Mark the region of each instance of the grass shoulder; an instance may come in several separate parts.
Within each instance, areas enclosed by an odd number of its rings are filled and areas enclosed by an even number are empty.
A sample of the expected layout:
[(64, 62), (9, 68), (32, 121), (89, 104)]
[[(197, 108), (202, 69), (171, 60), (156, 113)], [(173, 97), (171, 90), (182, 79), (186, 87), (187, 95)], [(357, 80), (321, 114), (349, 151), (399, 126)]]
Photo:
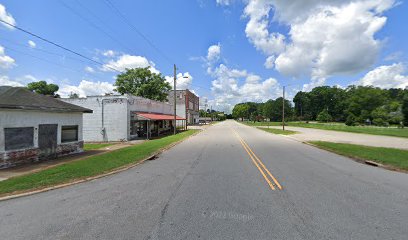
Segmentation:
[(103, 154), (76, 161), (63, 164), (34, 173), (11, 178), (0, 182), (0, 196), (2, 196), (13, 193), (18, 193), (31, 191), (71, 182), (90, 177), (110, 172), (112, 171), (128, 165), (134, 164), (170, 146), (170, 145), (182, 140), (198, 132), (200, 130), (187, 130), (176, 135), (172, 135), (161, 138), (160, 139), (150, 140), (137, 145), (116, 150)]
[(85, 143), (84, 146), (84, 151), (95, 150), (96, 150), (110, 146), (114, 145), (114, 143)]
[(320, 148), (345, 156), (353, 158), (360, 160), (368, 160), (372, 161), (388, 166), (393, 169), (408, 171), (408, 150), (397, 149), (391, 148), (375, 147), (359, 145), (352, 144), (338, 143), (319, 141), (312, 141), (310, 143)]
[(257, 128), (270, 133), (276, 134), (287, 135), (291, 135), (296, 134), (299, 132), (289, 130), (285, 130), (273, 128), (271, 128), (257, 127)]

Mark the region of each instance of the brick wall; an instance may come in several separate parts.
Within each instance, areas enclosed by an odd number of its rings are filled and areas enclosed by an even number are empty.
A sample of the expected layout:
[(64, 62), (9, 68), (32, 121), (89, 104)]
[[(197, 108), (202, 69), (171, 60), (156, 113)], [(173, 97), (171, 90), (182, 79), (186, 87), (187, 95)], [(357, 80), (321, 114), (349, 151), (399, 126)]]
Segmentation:
[(17, 150), (8, 151), (0, 153), (0, 169), (13, 167), (35, 162), (54, 159), (56, 157), (60, 157), (65, 156), (70, 154), (83, 152), (83, 140), (78, 142), (59, 144), (56, 151), (56, 156), (46, 156), (42, 155), (40, 149), (36, 148)]

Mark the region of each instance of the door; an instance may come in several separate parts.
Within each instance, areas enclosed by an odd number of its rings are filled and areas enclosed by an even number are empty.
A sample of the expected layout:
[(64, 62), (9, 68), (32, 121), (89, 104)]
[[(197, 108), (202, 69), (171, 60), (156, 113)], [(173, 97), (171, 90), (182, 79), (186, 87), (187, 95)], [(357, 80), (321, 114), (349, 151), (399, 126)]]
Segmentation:
[(41, 124), (40, 126), (39, 124), (38, 139), (38, 143), (40, 151), (40, 158), (50, 157), (53, 158), (57, 156), (57, 141), (58, 125), (56, 124)]

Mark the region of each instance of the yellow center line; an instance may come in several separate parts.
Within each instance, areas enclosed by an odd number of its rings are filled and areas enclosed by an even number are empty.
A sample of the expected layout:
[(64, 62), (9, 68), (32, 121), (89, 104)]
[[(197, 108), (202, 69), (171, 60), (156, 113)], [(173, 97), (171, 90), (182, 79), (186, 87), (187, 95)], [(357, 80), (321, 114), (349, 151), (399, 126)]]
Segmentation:
[[(264, 172), (265, 170), (277, 187), (281, 190), (283, 189), (279, 182), (277, 180), (266, 167), (256, 154), (253, 151), (249, 146), (235, 130), (231, 128), (231, 129), (235, 134), (248, 154), (251, 158), (253, 162), (257, 167), (265, 179), (268, 183), (272, 190), (275, 190), (275, 188), (269, 179)], [(262, 167), (262, 168), (258, 165), (260, 164)]]
[(254, 164), (258, 169), (264, 178), (265, 179), (272, 190), (275, 190), (275, 188), (273, 184), (271, 182), (267, 177), (266, 175), (257, 162), (248, 150), (247, 148), (236, 132), (234, 132), (236, 135), (241, 144), (250, 157)]

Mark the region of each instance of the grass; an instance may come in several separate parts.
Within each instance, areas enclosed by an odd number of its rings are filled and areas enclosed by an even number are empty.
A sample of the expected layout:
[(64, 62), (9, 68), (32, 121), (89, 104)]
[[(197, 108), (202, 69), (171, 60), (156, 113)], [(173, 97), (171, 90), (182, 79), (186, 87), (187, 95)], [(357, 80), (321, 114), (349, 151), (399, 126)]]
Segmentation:
[[(408, 128), (401, 129), (395, 128), (390, 127), (390, 128), (383, 127), (367, 126), (348, 126), (342, 123), (315, 123), (293, 122), (287, 122), (285, 126), (299, 127), (308, 128), (312, 128), (326, 130), (338, 131), (347, 132), (369, 134), (374, 135), (378, 135), (399, 137), (408, 138)], [(251, 126), (281, 126), (282, 122), (242, 122), (245, 124)]]
[(23, 192), (31, 190), (44, 188), (77, 180), (109, 172), (115, 169), (134, 163), (138, 162), (166, 147), (173, 143), (180, 141), (197, 132), (199, 130), (188, 130), (188, 131), (154, 140), (147, 141), (137, 145), (116, 150), (105, 154), (90, 157), (86, 159), (67, 163), (60, 165), (34, 173), (11, 178), (0, 182), (0, 196), (15, 192)]
[(275, 134), (288, 135), (292, 135), (297, 133), (299, 132), (288, 130), (283, 131), (282, 129), (270, 128), (265, 128), (257, 127), (257, 128), (262, 130), (268, 132)]
[(320, 148), (334, 152), (338, 154), (346, 156), (363, 160), (370, 160), (379, 163), (397, 168), (397, 169), (408, 170), (408, 150), (403, 150), (390, 148), (374, 147), (350, 144), (338, 143), (318, 141), (313, 141), (312, 144), (317, 146)]
[(100, 149), (106, 147), (107, 147), (115, 144), (111, 143), (86, 143), (85, 145), (84, 143), (84, 148), (83, 148), (85, 151), (94, 150)]

